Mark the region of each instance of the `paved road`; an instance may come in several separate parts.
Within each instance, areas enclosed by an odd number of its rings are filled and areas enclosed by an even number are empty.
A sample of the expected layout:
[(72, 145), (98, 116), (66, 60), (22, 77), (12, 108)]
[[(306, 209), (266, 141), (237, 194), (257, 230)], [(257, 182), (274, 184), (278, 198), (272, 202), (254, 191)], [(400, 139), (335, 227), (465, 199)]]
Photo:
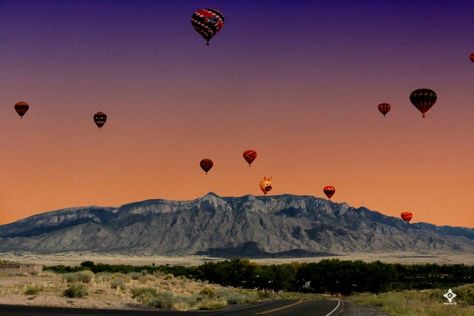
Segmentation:
[(267, 316), (329, 316), (338, 315), (339, 309), (335, 310), (339, 305), (339, 301), (296, 301), (284, 300), (286, 301), (273, 301), (247, 306), (234, 306), (225, 310), (217, 311), (176, 312), (136, 310), (109, 310), (87, 309), (57, 308), (22, 306), (0, 305), (0, 316), (101, 316), (107, 315), (122, 316), (178, 316), (193, 315), (206, 316), (225, 315), (235, 316), (240, 315)]

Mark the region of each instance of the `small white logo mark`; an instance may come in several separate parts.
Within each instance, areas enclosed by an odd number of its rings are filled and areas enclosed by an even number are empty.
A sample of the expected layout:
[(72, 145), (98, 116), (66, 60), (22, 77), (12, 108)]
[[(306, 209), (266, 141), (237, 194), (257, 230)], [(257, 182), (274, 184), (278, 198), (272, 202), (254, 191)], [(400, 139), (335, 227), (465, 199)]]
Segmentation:
[(448, 303), (443, 303), (446, 305), (456, 305), (456, 303), (452, 301), (454, 300), (454, 299), (457, 295), (453, 292), (452, 291), (450, 288), (443, 296), (448, 300)]

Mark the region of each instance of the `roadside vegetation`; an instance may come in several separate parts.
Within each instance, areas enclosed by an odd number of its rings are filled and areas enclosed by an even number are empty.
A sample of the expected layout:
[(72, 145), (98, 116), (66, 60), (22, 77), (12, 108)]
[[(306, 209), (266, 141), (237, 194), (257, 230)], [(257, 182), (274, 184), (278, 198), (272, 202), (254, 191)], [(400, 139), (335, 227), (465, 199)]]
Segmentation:
[(453, 288), (452, 291), (458, 295), (455, 299), (456, 305), (444, 305), (448, 302), (443, 296), (446, 290), (435, 289), (418, 291), (412, 290), (408, 290), (396, 292), (394, 291), (378, 294), (368, 293), (352, 295), (349, 299), (353, 302), (359, 304), (377, 306), (389, 315), (398, 316), (446, 316), (444, 315), (469, 316), (474, 315), (474, 283)]

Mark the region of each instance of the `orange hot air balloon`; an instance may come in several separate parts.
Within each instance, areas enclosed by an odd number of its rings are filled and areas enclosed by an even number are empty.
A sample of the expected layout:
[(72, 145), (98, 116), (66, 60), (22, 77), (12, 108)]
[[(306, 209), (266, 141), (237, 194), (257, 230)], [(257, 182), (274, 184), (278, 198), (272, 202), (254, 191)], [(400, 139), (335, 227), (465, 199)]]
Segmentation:
[(214, 164), (212, 160), (210, 159), (202, 159), (200, 162), (200, 167), (204, 170), (206, 174), (211, 170)]
[(400, 216), (401, 216), (401, 217), (405, 222), (409, 223), (413, 216), (413, 214), (411, 212), (405, 211), (403, 212), (402, 212)]
[(386, 103), (382, 103), (378, 105), (378, 109), (384, 116), (385, 117), (388, 112), (389, 112), (391, 107), (390, 104)]
[(270, 191), (272, 190), (272, 185), (271, 183), (272, 177), (263, 177), (259, 184), (261, 190), (264, 194), (265, 195)]
[(333, 186), (325, 186), (323, 189), (324, 194), (330, 199), (331, 199), (331, 198), (334, 194), (336, 190), (335, 189)]
[(17, 102), (14, 107), (15, 111), (17, 112), (21, 119), (25, 115), (29, 108), (29, 106), (26, 102), (20, 101), (21, 102)]
[(470, 58), (471, 62), (473, 62), (474, 64), (474, 52), (470, 54)]
[(107, 116), (105, 113), (101, 112), (98, 112), (94, 114), (93, 119), (98, 128), (101, 129), (105, 124), (107, 120)]
[(252, 163), (256, 158), (257, 156), (257, 152), (254, 150), (246, 150), (243, 154), (244, 159), (246, 160), (250, 167)]

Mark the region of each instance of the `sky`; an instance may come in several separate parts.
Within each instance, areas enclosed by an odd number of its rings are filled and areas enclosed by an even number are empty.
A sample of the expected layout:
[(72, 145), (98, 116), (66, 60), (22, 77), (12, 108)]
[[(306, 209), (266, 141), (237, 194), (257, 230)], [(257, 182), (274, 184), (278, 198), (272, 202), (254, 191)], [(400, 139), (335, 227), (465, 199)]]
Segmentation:
[[(336, 193), (331, 200), (366, 207), (394, 217), (406, 210), (414, 213), (413, 222), (474, 227), (474, 88), (474, 64), (468, 58), (474, 50), (473, 1), (270, 1), (260, 0), (210, 1), (0, 0), (0, 210), (0, 225), (39, 213), (68, 207), (94, 205), (113, 206), (148, 199), (194, 199), (211, 191), (223, 196), (260, 195), (258, 183), (263, 176), (273, 176), (273, 194), (297, 194), (323, 197), (322, 188), (326, 185), (335, 185)], [(208, 46), (191, 25), (190, 16), (199, 8), (215, 8), (225, 15), (225, 25)], [(438, 100), (424, 118), (409, 102), (409, 94), (417, 88), (430, 88), (437, 92)], [(91, 117), (97, 110), (107, 113), (109, 120), (99, 133)], [(29, 111), (21, 121), (12, 107), (18, 100), (30, 103)], [(245, 149), (256, 149), (258, 156), (250, 169), (242, 157)], [(198, 166), (201, 158), (212, 158), (215, 167), (206, 175)], [(377, 104), (389, 102), (393, 108), (385, 119), (377, 110)]]

